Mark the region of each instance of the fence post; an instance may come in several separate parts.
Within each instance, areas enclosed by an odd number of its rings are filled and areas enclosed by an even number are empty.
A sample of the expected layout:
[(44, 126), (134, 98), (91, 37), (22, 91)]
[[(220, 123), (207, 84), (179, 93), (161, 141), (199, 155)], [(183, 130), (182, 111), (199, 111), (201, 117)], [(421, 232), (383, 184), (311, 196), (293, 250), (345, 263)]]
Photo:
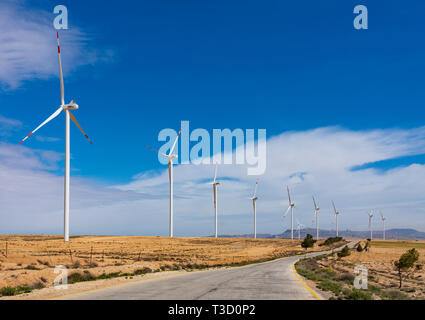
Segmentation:
[(69, 247), (69, 252), (71, 260), (72, 265), (73, 263), (72, 252), (70, 248)]

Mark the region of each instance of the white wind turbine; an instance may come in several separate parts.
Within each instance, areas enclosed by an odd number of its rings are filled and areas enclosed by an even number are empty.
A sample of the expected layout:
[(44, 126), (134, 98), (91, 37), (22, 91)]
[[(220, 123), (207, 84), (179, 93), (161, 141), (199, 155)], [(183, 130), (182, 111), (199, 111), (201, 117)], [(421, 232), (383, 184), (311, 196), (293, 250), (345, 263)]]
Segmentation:
[(335, 205), (333, 201), (332, 202), (332, 203), (334, 211), (336, 222), (336, 235), (338, 238), (338, 215), (341, 213), (337, 211)]
[(373, 212), (371, 209), (371, 211), (367, 213), (369, 217), (369, 224), (370, 236), (370, 240), (372, 240), (372, 222)]
[(181, 128), (175, 140), (173, 145), (170, 149), (170, 151), (168, 155), (157, 150), (151, 147), (145, 145), (145, 148), (146, 147), (162, 155), (168, 159), (168, 163), (169, 183), (169, 232), (169, 237), (173, 237), (173, 159), (178, 158), (178, 155), (173, 153), (179, 137), (181, 133)]
[(300, 232), (302, 227), (304, 227), (303, 223), (302, 225), (297, 219), (298, 238), (299, 241), (301, 239), (301, 235)]
[(57, 34), (58, 58), (59, 66), (60, 87), (61, 99), (61, 104), (59, 108), (49, 117), (34, 130), (23, 139), (19, 144), (20, 144), (42, 127), (49, 122), (59, 115), (61, 111), (65, 111), (65, 162), (64, 185), (64, 241), (67, 242), (69, 241), (69, 218), (70, 196), (70, 191), (69, 193), (70, 185), (70, 117), (87, 139), (92, 143), (79, 124), (74, 116), (70, 111), (78, 109), (78, 106), (74, 100), (71, 100), (69, 104), (65, 104), (63, 75), (62, 70), (60, 48), (58, 31)]
[(254, 217), (254, 238), (256, 238), (256, 201), (258, 200), (258, 196), (256, 194), (258, 185), (258, 181), (257, 179), (255, 186), (253, 196), (249, 199), (251, 199), (253, 203)]
[(220, 182), (216, 180), (217, 174), (217, 169), (218, 163), (216, 163), (215, 170), (214, 178), (213, 182), (209, 183), (213, 185), (213, 191), (214, 203), (215, 221), (215, 238), (219, 237), (218, 236), (218, 232), (217, 213), (217, 186), (220, 185)]
[(385, 222), (386, 218), (382, 213), (380, 210), (381, 219), (383, 223), (383, 240), (386, 240), (385, 233), (386, 229), (385, 228)]
[(319, 234), (318, 217), (318, 213), (320, 209), (317, 205), (315, 201), (314, 195), (313, 197), (312, 195), (314, 207), (314, 211), (316, 223), (316, 240), (320, 239), (319, 238)]
[(293, 210), (295, 207), (295, 203), (291, 201), (290, 193), (289, 188), (287, 185), (287, 189), (289, 205), (285, 213), (284, 214), (283, 218), (285, 218), (290, 209), (291, 212), (291, 238), (293, 241)]

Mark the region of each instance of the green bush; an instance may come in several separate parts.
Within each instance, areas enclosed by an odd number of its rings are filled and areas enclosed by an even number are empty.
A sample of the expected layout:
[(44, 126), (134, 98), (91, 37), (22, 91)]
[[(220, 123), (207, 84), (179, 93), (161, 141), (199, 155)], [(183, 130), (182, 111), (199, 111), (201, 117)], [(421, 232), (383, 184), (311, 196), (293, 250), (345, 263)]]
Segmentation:
[(332, 244), (338, 242), (342, 241), (344, 239), (341, 237), (330, 237), (326, 239), (321, 245), (322, 246), (327, 246)]
[(26, 269), (29, 270), (41, 270), (34, 265), (27, 265), (28, 266), (24, 268)]
[(338, 296), (341, 292), (341, 285), (340, 285), (336, 282), (329, 280), (321, 280), (318, 285), (318, 288), (324, 291), (330, 291), (336, 295)]
[(23, 286), (13, 287), (8, 286), (0, 289), (0, 296), (12, 296), (17, 295), (23, 293), (28, 293), (32, 291), (32, 288), (31, 288), (27, 286)]
[(11, 296), (15, 295), (16, 289), (12, 287), (8, 286), (6, 287), (4, 287), (0, 289), (0, 296)]
[(317, 241), (315, 240), (314, 240), (312, 235), (311, 234), (307, 234), (302, 243), (301, 244), (302, 247), (306, 249), (314, 246), (314, 243)]
[(362, 290), (356, 289), (351, 289), (353, 290), (348, 290), (344, 291), (344, 296), (345, 299), (354, 300), (372, 300), (372, 296), (370, 292)]
[(341, 257), (345, 257), (350, 255), (350, 251), (348, 247), (349, 246), (345, 246), (337, 255), (341, 258)]
[(86, 272), (83, 274), (76, 272), (77, 273), (73, 273), (68, 276), (68, 283), (70, 284), (78, 282), (95, 280), (96, 278), (90, 272)]

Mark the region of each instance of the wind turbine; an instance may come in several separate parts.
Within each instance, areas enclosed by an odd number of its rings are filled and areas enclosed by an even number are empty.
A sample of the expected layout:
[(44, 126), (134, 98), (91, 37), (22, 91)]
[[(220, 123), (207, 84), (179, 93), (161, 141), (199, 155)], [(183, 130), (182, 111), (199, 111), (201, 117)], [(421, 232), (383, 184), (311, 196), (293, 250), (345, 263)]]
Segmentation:
[(314, 207), (314, 211), (316, 222), (316, 240), (320, 239), (319, 238), (319, 234), (318, 219), (318, 212), (320, 209), (317, 205), (315, 201), (314, 195), (313, 197), (312, 195)]
[(338, 215), (341, 213), (337, 211), (333, 200), (332, 203), (333, 207), (336, 220), (336, 235), (338, 238)]
[(291, 238), (293, 241), (293, 210), (295, 207), (295, 203), (291, 201), (289, 188), (287, 185), (287, 189), (289, 205), (285, 213), (284, 213), (283, 219), (284, 218), (285, 218), (290, 209), (291, 212)]
[(303, 227), (305, 226), (302, 224), (297, 220), (298, 237), (298, 240), (302, 239), (301, 238), (300, 231), (302, 226)]
[(218, 236), (217, 229), (218, 229), (217, 218), (217, 186), (221, 184), (220, 183), (219, 181), (216, 181), (217, 173), (217, 169), (218, 163), (217, 161), (215, 168), (214, 180), (210, 184), (214, 185), (213, 186), (214, 207), (215, 217), (215, 238), (219, 237)]
[(61, 99), (61, 103), (59, 108), (49, 117), (34, 130), (23, 139), (19, 144), (20, 144), (28, 138), (38, 130), (46, 124), (55, 118), (63, 111), (65, 112), (65, 162), (64, 185), (64, 241), (67, 242), (69, 241), (69, 218), (70, 196), (70, 191), (69, 193), (70, 185), (70, 117), (87, 139), (92, 145), (92, 143), (79, 124), (74, 116), (71, 112), (71, 110), (75, 110), (79, 108), (75, 101), (71, 100), (68, 104), (65, 104), (63, 75), (62, 70), (60, 48), (58, 31), (57, 33), (58, 58), (59, 66), (60, 87)]
[(168, 159), (168, 163), (169, 183), (169, 233), (169, 237), (173, 237), (173, 159), (178, 158), (178, 155), (173, 153), (179, 137), (181, 133), (181, 128), (172, 146), (168, 155), (157, 150), (151, 147), (145, 145), (145, 148), (146, 147), (162, 155)]
[(254, 217), (254, 237), (256, 240), (256, 201), (258, 200), (258, 196), (256, 194), (258, 185), (258, 181), (257, 179), (255, 186), (253, 196), (249, 199), (251, 199), (253, 203)]
[(383, 212), (380, 212), (382, 223), (383, 221), (383, 240), (386, 240), (385, 233), (386, 229), (385, 231), (385, 223), (386, 217), (381, 213)]
[(371, 211), (367, 213), (369, 217), (369, 224), (370, 236), (370, 240), (372, 240), (372, 222), (373, 212), (371, 209)]

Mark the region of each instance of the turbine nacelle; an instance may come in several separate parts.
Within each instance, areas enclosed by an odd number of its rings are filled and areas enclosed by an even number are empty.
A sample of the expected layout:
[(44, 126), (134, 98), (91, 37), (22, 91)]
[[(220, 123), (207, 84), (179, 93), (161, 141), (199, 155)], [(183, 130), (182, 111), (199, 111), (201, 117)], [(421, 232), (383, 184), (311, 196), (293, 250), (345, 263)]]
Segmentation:
[(79, 108), (78, 104), (73, 100), (68, 104), (64, 105), (62, 105), (62, 109), (65, 110), (75, 110)]

